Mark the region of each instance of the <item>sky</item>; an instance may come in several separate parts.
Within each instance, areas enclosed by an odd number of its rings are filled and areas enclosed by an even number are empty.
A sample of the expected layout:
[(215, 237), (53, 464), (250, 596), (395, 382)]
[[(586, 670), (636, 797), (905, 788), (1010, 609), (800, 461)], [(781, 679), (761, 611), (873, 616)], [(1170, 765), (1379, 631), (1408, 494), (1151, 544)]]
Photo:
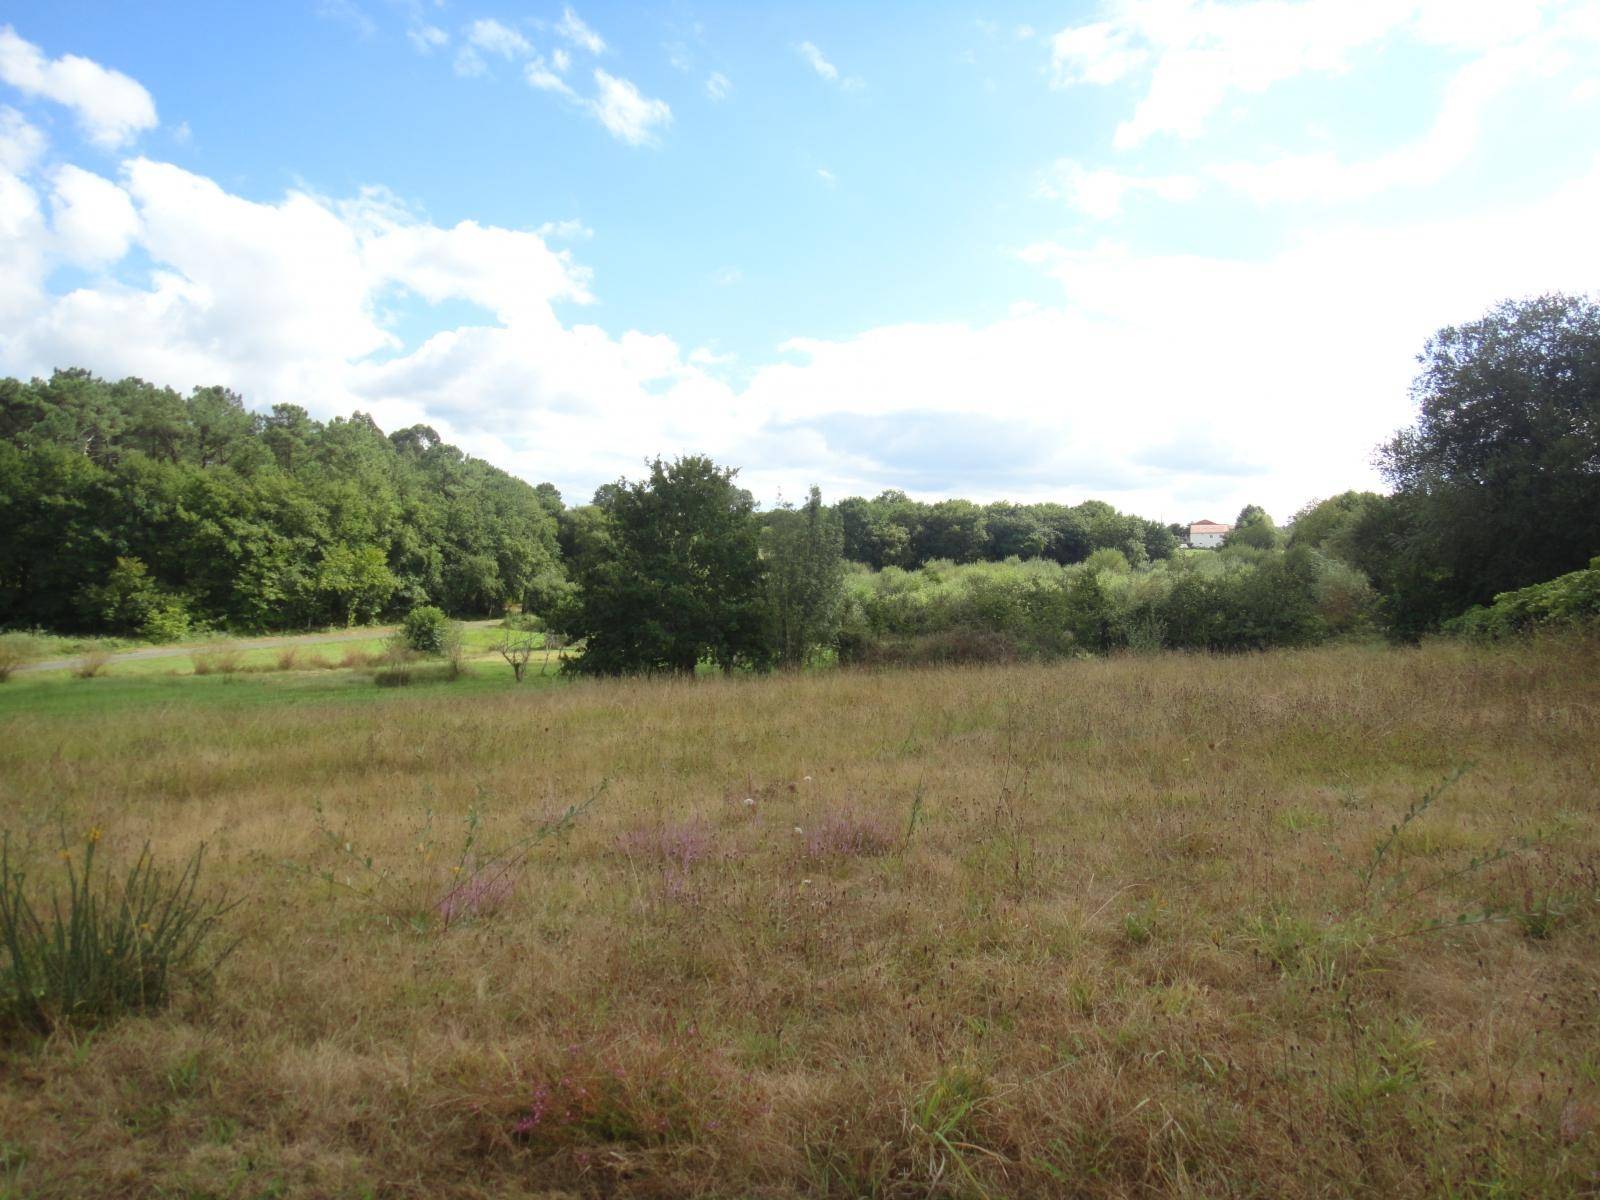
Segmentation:
[(925, 499), (1102, 500), (1162, 521), (1225, 520), (1251, 502), (1283, 521), (1316, 497), (1381, 485), (1371, 455), (1415, 410), (1408, 389), (1427, 336), (1511, 297), (1596, 290), (1600, 260), (1600, 0), (1083, 0), (1052, 4), (517, 3), (510, 0), (282, 0), (270, 5), (9, 0), (0, 9), (0, 374), (29, 377), (72, 365), (172, 386), (227, 385), (257, 409), (294, 402), (321, 418), (365, 410), (387, 431), (423, 421), (466, 450), (577, 502), (658, 454), (704, 453), (732, 467), (763, 504), (799, 499), (814, 482), (831, 498), (898, 488)]

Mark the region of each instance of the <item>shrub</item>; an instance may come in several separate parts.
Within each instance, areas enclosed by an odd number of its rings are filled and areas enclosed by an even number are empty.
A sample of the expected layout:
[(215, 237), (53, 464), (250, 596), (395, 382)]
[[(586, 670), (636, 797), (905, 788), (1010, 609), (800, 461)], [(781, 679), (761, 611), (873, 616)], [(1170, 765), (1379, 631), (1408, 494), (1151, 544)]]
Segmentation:
[(448, 661), (449, 679), (456, 679), (468, 672), (468, 652), (463, 624), (453, 621), (446, 626), (440, 652)]
[(194, 675), (209, 675), (214, 674), (231, 675), (238, 672), (242, 666), (243, 652), (237, 647), (227, 643), (219, 643), (195, 652), (191, 657)]
[(545, 630), (547, 624), (537, 614), (528, 612), (508, 613), (500, 624), (502, 629), (519, 632), (541, 632)]
[(445, 613), (437, 607), (429, 605), (416, 608), (407, 614), (402, 624), (402, 633), (405, 644), (408, 648), (422, 654), (437, 655), (443, 653), (450, 623)]
[(24, 663), (34, 656), (39, 641), (27, 634), (13, 633), (0, 635), (0, 682), (4, 682)]
[(278, 654), (276, 660), (276, 668), (281, 671), (290, 671), (298, 669), (301, 664), (300, 659), (300, 647), (290, 646), (282, 649)]
[(1445, 632), (1466, 637), (1494, 639), (1537, 627), (1576, 626), (1600, 621), (1600, 556), (1585, 569), (1569, 573), (1543, 583), (1496, 595), (1491, 606), (1475, 606), (1459, 616), (1443, 623)]
[(141, 623), (140, 632), (146, 640), (157, 643), (167, 643), (179, 641), (188, 635), (191, 629), (191, 618), (179, 599), (169, 598), (148, 609)]
[(44, 1033), (63, 1023), (100, 1022), (128, 1012), (143, 1012), (167, 1004), (174, 976), (207, 977), (233, 948), (229, 945), (207, 961), (204, 954), (224, 914), (234, 906), (221, 897), (199, 897), (197, 890), (204, 848), (202, 844), (175, 876), (155, 866), (147, 843), (121, 883), (94, 869), (98, 830), (86, 837), (80, 874), (69, 851), (62, 852), (66, 873), (65, 895), (53, 887), (48, 902), (36, 908), (28, 893), (26, 872), (13, 858), (9, 835), (0, 835), (0, 939), (10, 960), (0, 979), (0, 1027)]
[(96, 648), (86, 651), (80, 658), (77, 664), (73, 669), (73, 673), (77, 678), (87, 679), (96, 677), (103, 673), (112, 656), (108, 651)]

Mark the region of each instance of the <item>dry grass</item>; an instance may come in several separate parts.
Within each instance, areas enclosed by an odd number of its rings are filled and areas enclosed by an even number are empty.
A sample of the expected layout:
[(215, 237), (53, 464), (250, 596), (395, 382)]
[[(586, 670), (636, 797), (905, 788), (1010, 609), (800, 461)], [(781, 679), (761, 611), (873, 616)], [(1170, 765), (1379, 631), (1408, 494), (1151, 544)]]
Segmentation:
[(96, 648), (86, 651), (72, 668), (73, 675), (78, 678), (89, 679), (98, 677), (104, 673), (112, 658), (111, 652)]
[[(390, 693), (379, 702), (129, 714), (14, 718), (0, 734), (0, 802), (21, 831), (102, 826), (106, 852), (131, 857), (148, 837), (169, 861), (207, 840), (216, 880), (249, 897), (229, 921), (245, 939), (208, 996), (83, 1037), (1, 1048), (0, 1183), (29, 1196), (1253, 1196), (1592, 1195), (1600, 1172), (1600, 884), (1600, 643), (1563, 640), (1511, 648), (1335, 649), (1230, 659), (1164, 656), (1055, 665), (617, 684), (446, 698)], [(532, 845), (513, 884), (463, 882), (605, 781), (604, 793), (563, 832)], [(1409, 806), (1467, 762), (1476, 764), (1391, 837)], [(1420, 933), (1465, 911), (1471, 923)]]
[(196, 675), (233, 675), (244, 669), (244, 650), (233, 644), (221, 641), (200, 649), (191, 654), (192, 673)]

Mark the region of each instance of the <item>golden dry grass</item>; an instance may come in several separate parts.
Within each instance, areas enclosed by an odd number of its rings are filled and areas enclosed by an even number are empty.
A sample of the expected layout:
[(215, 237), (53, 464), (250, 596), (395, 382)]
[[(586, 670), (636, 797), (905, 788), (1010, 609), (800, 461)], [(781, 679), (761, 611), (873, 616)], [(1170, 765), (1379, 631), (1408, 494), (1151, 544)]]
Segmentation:
[[(1513, 647), (1346, 648), (1235, 658), (1173, 656), (989, 669), (584, 685), (457, 698), (396, 692), (374, 702), (13, 717), (0, 732), (0, 801), (14, 829), (103, 826), (108, 856), (131, 856), (147, 837), (170, 862), (207, 840), (215, 876), (248, 897), (230, 921), (245, 940), (211, 989), (161, 1015), (0, 1051), (0, 1191), (33, 1197), (132, 1196), (1580, 1196), (1600, 1187), (1600, 818), (1600, 643), (1570, 639)], [(443, 928), (431, 908), (454, 885), (467, 812), (480, 811), (484, 846), (508, 845), (608, 782), (566, 833), (541, 843), (499, 910)], [(1465, 763), (1476, 764), (1395, 838), (1365, 886), (1358, 876), (1409, 804)], [(1504, 919), (1425, 933), (1430, 922), (1489, 911)], [(319, 835), (313, 804), (350, 851)], [(380, 904), (356, 895), (380, 874)]]

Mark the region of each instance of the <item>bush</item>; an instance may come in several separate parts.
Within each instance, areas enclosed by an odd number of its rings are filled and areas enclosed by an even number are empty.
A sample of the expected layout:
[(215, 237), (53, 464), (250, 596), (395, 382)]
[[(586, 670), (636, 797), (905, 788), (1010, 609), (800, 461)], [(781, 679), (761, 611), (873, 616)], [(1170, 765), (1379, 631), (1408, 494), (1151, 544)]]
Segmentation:
[(467, 673), (469, 652), (466, 643), (464, 626), (459, 622), (451, 621), (446, 627), (440, 653), (448, 660), (449, 670), (449, 678), (455, 679)]
[(60, 1024), (104, 1021), (125, 1013), (146, 1011), (168, 1003), (173, 977), (184, 973), (198, 979), (209, 975), (233, 947), (227, 947), (207, 962), (202, 957), (223, 916), (233, 906), (222, 899), (196, 896), (204, 847), (198, 848), (175, 878), (154, 865), (147, 843), (120, 886), (112, 881), (108, 870), (97, 879), (94, 862), (99, 833), (92, 830), (84, 844), (81, 875), (64, 849), (66, 896), (53, 887), (48, 901), (37, 908), (29, 897), (24, 868), (14, 860), (9, 835), (0, 836), (0, 938), (10, 962), (0, 977), (0, 1028), (45, 1033)]
[(524, 613), (508, 613), (501, 623), (501, 629), (518, 632), (540, 632), (546, 629), (546, 625), (543, 619), (535, 613), (522, 612)]
[(167, 643), (179, 641), (188, 635), (191, 629), (191, 619), (183, 604), (175, 599), (166, 599), (147, 611), (140, 626), (140, 633), (146, 640), (157, 643)]
[(1459, 636), (1493, 639), (1540, 627), (1571, 626), (1600, 621), (1600, 557), (1596, 557), (1584, 570), (1569, 573), (1543, 583), (1496, 595), (1491, 606), (1476, 606), (1443, 624), (1445, 632)]
[(404, 619), (401, 629), (405, 644), (412, 650), (422, 654), (437, 655), (444, 653), (448, 628), (450, 623), (445, 613), (437, 607), (429, 605), (413, 609)]
[(38, 639), (26, 634), (13, 633), (0, 635), (0, 682), (5, 682), (24, 663), (35, 656), (38, 646)]

